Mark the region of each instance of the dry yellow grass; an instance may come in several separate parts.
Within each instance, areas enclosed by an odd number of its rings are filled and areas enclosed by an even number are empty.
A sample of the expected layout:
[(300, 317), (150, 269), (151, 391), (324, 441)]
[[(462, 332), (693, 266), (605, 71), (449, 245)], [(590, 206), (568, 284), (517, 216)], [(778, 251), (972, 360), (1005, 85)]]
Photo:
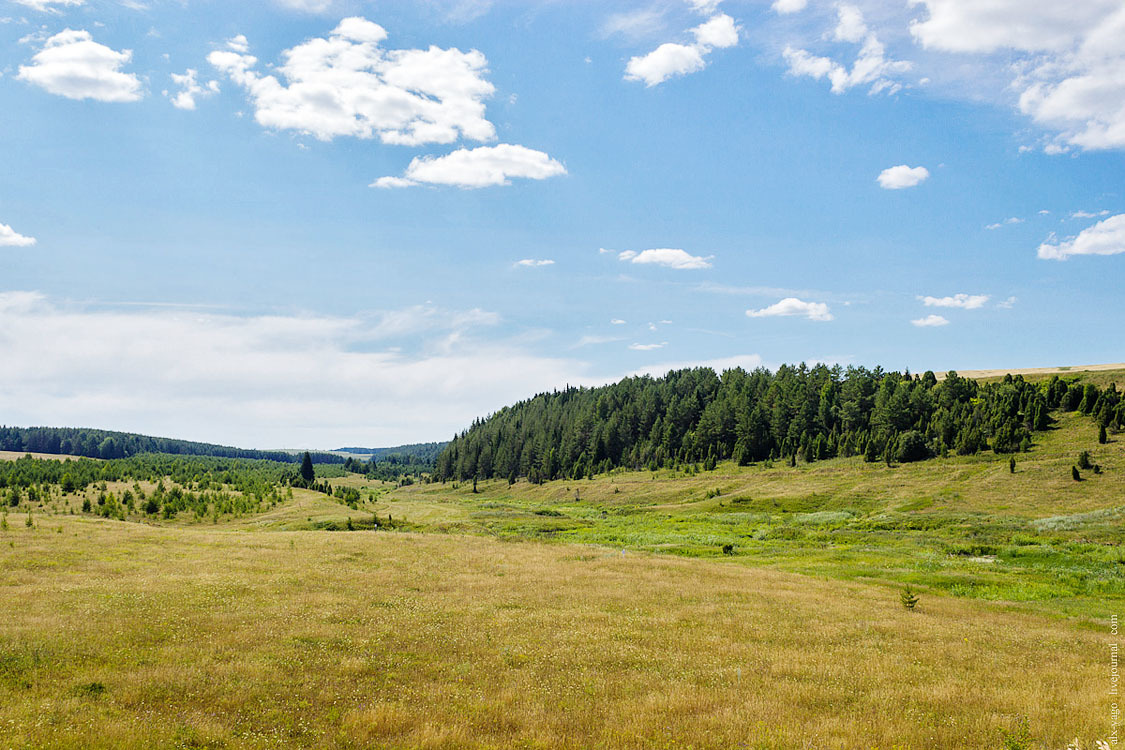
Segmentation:
[(1106, 634), (973, 601), (925, 596), (918, 612), (905, 612), (893, 590), (706, 561), (620, 553), (593, 547), (502, 542), (480, 537), (408, 534), (244, 531), (149, 527), (112, 521), (40, 516), (34, 530), (15, 523), (0, 539), (0, 745), (15, 747), (405, 747), (680, 748), (1000, 748), (998, 729), (1025, 713), (1043, 746), (1061, 749), (1071, 737), (1102, 738), (1108, 730)]

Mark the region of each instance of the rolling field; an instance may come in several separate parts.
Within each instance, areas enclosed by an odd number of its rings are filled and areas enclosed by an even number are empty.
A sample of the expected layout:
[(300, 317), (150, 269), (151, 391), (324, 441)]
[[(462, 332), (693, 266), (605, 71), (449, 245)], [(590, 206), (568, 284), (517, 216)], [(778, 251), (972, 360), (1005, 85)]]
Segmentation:
[[(1063, 750), (1078, 736), (1083, 750), (1110, 736), (1110, 620), (1125, 611), (1125, 433), (1100, 446), (1090, 418), (1057, 413), (1057, 423), (1009, 468), (1008, 457), (986, 453), (890, 466), (851, 458), (799, 464), (628, 472), (536, 485), (503, 481), (394, 485), (354, 475), (331, 477), (333, 487), (359, 491), (355, 504), (296, 487), (248, 512), (147, 515), (139, 504), (116, 520), (79, 511), (84, 501), (129, 490), (151, 497), (157, 484), (110, 481), (68, 494), (54, 487), (5, 513), (0, 544), (0, 747), (658, 748)], [(1084, 449), (1101, 469), (1073, 481), (1070, 468)], [(922, 596), (914, 612), (899, 603), (906, 583)], [(1121, 371), (1089, 373), (1100, 385), (1125, 376)], [(1004, 739), (1026, 718), (1029, 736)]]
[(999, 730), (1027, 716), (1034, 735), (1059, 750), (1072, 738), (1104, 736), (1108, 706), (1105, 694), (1106, 634), (972, 600), (927, 595), (914, 613), (900, 607), (896, 590), (741, 566), (588, 547), (429, 534), (242, 531), (152, 527), (126, 522), (43, 516), (5, 531), (0, 548), (0, 744), (6, 747), (416, 747), (973, 748), (1001, 747)]

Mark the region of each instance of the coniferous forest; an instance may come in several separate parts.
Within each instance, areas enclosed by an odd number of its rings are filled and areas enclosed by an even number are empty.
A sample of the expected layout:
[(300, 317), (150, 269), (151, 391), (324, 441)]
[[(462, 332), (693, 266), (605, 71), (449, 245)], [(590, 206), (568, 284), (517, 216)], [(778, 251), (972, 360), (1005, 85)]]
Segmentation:
[(732, 369), (719, 374), (708, 368), (682, 369), (658, 378), (632, 377), (604, 387), (574, 388), (542, 394), (503, 409), (456, 435), (438, 458), (434, 476), (439, 479), (528, 478), (531, 482), (587, 477), (619, 467), (647, 470), (686, 462), (712, 468), (717, 461), (732, 459), (741, 464), (770, 460), (813, 462), (839, 456), (862, 456), (868, 461), (909, 462), (952, 453), (967, 455), (986, 450), (1005, 454), (1030, 450), (1034, 433), (1050, 428), (1050, 410), (1080, 411), (1104, 426), (1125, 426), (1125, 403), (1114, 385), (1103, 390), (1092, 384), (1080, 385), (1057, 375), (1036, 385), (1010, 375), (997, 382), (981, 383), (950, 372), (940, 382), (931, 371), (920, 376), (861, 367), (781, 366), (777, 371)]

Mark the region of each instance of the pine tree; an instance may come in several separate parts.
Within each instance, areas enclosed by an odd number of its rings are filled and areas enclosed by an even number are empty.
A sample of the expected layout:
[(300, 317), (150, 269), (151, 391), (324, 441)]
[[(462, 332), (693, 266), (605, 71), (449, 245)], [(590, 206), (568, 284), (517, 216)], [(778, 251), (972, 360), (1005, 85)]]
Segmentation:
[(1010, 473), (1014, 474), (1016, 469), (1016, 462), (1015, 457), (1010, 457), (1009, 463), (1009, 467)]
[(1072, 479), (1075, 481), (1081, 481), (1081, 476), (1077, 467), (1072, 465)]
[(1099, 444), (1106, 444), (1108, 439), (1106, 427), (1104, 424), (1100, 425), (1098, 439)]

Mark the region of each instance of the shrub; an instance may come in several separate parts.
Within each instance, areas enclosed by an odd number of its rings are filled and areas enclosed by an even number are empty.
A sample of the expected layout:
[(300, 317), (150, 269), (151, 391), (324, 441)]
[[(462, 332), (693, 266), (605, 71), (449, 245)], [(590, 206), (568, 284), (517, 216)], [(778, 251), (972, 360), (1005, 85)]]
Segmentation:
[(1009, 469), (1010, 473), (1014, 474), (1016, 469), (1016, 461), (1014, 457), (1011, 457), (1009, 461)]
[(905, 586), (900, 595), (900, 600), (903, 606), (908, 610), (914, 610), (919, 602), (919, 598), (910, 585)]
[(1093, 467), (1090, 459), (1090, 453), (1087, 451), (1081, 451), (1078, 457), (1077, 468), (1085, 470)]
[(1077, 467), (1072, 466), (1072, 479), (1075, 481), (1081, 481), (1081, 476), (1079, 471)]
[(1031, 746), (1031, 738), (1028, 720), (1026, 717), (1020, 717), (1017, 721), (1014, 729), (1010, 732), (1003, 729), (999, 730), (1002, 738), (1004, 750), (1030, 750)]
[(722, 550), (723, 554), (729, 556), (734, 554), (734, 548), (733, 544), (728, 543), (723, 545)]
[(1108, 439), (1106, 427), (1104, 424), (1099, 427), (1099, 431), (1098, 440), (1099, 444), (1106, 444)]

